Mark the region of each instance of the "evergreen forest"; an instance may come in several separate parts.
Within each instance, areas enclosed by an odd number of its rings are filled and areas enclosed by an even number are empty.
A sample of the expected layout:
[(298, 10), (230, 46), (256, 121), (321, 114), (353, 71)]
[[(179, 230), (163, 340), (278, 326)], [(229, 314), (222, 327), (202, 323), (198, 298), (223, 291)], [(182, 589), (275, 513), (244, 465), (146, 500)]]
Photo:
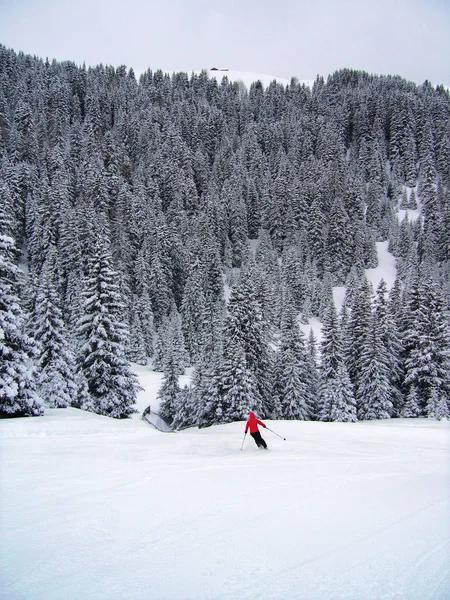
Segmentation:
[[(260, 418), (338, 421), (415, 417), (449, 418), (450, 401), (450, 94), (443, 86), (417, 85), (396, 76), (380, 76), (344, 69), (308, 87), (293, 77), (289, 85), (253, 83), (248, 90), (240, 83), (210, 78), (207, 71), (189, 74), (147, 70), (137, 79), (132, 68), (105, 66), (87, 67), (68, 62), (52, 62), (0, 47), (0, 413), (2, 417), (42, 415), (45, 407), (75, 407), (120, 419), (132, 415), (139, 384), (130, 363), (148, 364), (164, 374), (159, 396), (162, 417), (175, 429), (243, 420), (252, 409)], [(397, 263), (397, 279), (390, 290), (383, 281), (373, 290), (364, 271), (377, 265), (377, 242), (386, 242)], [(300, 325), (314, 317), (323, 323), (321, 340), (305, 335)], [(333, 300), (334, 286), (346, 286), (345, 300), (338, 312)], [(191, 367), (191, 386), (181, 388), (178, 377)], [(409, 219), (408, 210), (421, 216)]]

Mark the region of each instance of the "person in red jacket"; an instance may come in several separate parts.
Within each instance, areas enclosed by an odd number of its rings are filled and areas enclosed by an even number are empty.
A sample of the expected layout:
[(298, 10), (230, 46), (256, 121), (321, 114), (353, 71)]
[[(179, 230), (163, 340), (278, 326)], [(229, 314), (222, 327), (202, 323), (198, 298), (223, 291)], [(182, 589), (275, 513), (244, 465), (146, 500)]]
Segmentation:
[(265, 441), (262, 437), (260, 431), (259, 433), (258, 424), (265, 428), (267, 427), (263, 422), (256, 418), (255, 413), (251, 412), (245, 428), (245, 435), (249, 429), (250, 433), (259, 449), (261, 447), (267, 450), (267, 445)]

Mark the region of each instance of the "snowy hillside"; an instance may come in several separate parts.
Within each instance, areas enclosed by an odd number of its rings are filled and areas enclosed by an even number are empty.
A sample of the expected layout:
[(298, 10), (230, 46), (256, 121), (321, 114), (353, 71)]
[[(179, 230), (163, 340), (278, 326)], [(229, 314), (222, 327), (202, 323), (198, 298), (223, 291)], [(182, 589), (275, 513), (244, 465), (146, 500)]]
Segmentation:
[[(388, 242), (377, 242), (378, 267), (365, 270), (366, 276), (375, 291), (383, 279), (387, 285), (388, 290), (390, 290), (396, 278), (396, 262), (395, 258), (388, 250)], [(318, 342), (322, 342), (322, 323), (316, 318), (310, 318), (307, 323), (299, 323), (300, 327), (307, 337), (312, 330)], [(333, 298), (337, 312), (341, 310), (345, 298), (346, 286), (333, 287)], [(399, 219), (404, 218), (404, 214), (399, 214)]]
[[(89, 600), (126, 600), (237, 599), (281, 600), (299, 598), (303, 600), (351, 599), (442, 600), (450, 596), (449, 499), (450, 423), (422, 419), (381, 421), (351, 424), (277, 421), (267, 425), (287, 438), (286, 442), (269, 432), (264, 432), (270, 451), (259, 451), (248, 437), (242, 452), (243, 423), (166, 434), (155, 431), (139, 419), (115, 420), (70, 408), (48, 411), (44, 418), (26, 418), (0, 421), (2, 510), (0, 522), (1, 570), (0, 597), (5, 600), (59, 600), (66, 598)], [(153, 403), (152, 378), (160, 377), (142, 368), (141, 380), (147, 387), (146, 397), (141, 396), (140, 407)]]
[[(267, 87), (273, 80), (283, 85), (289, 85), (290, 80), (266, 74), (259, 74), (251, 72), (247, 72), (225, 69), (219, 69), (217, 70), (209, 70), (209, 77), (211, 78), (215, 77), (219, 84), (225, 75), (231, 82), (242, 81), (248, 89), (251, 85), (251, 84), (260, 80), (264, 87)], [(306, 85), (311, 82), (305, 82)]]
[[(289, 79), (277, 77), (273, 75), (255, 73), (223, 68), (214, 68), (212, 69), (206, 69), (210, 78), (216, 78), (219, 84), (226, 75), (227, 79), (231, 82), (241, 81), (247, 88), (250, 88), (251, 84), (259, 80), (263, 85), (265, 87), (269, 86), (271, 82), (275, 81), (285, 86), (291, 84)], [(314, 82), (309, 80), (301, 80), (300, 83), (312, 88)], [(134, 72), (137, 80), (141, 74), (146, 71), (138, 70)], [(202, 71), (193, 71), (198, 74)]]
[[(125, 66), (87, 68), (23, 55), (0, 45), (0, 79), (3, 85), (0, 178), (0, 542), (0, 600), (450, 600), (450, 331), (448, 325), (450, 251), (450, 165), (447, 152), (450, 97), (441, 90), (344, 68), (307, 89), (272, 76), (221, 69), (202, 76), (146, 71), (138, 83)], [(240, 422), (253, 410), (261, 417), (275, 417), (263, 432), (270, 450), (258, 450)], [(258, 79), (269, 91), (244, 93)]]

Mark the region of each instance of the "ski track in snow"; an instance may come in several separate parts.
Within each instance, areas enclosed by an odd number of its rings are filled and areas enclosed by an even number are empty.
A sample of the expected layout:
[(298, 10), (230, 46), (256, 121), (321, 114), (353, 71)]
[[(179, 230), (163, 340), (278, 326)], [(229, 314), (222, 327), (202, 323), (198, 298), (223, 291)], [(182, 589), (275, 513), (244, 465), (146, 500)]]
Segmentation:
[[(286, 442), (265, 430), (269, 452), (258, 450), (251, 439), (246, 439), (242, 452), (243, 423), (161, 434), (134, 415), (132, 419), (118, 421), (72, 409), (49, 410), (43, 418), (0, 421), (1, 478), (0, 555), (0, 597), (4, 600), (236, 600), (343, 600), (386, 599), (405, 600), (443, 600), (450, 597), (450, 424), (423, 419), (380, 421), (351, 424), (269, 421), (268, 426), (288, 438)], [(143, 367), (136, 368), (148, 391), (142, 395), (140, 409), (155, 402), (151, 397), (160, 376)]]

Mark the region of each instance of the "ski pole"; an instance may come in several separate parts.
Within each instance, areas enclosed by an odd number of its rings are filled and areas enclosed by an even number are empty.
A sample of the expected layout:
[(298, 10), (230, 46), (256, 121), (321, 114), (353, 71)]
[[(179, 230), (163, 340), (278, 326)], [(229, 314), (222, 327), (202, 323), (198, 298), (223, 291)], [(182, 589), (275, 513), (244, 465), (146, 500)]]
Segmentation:
[(245, 432), (243, 440), (241, 446), (241, 452), (243, 449), (244, 444), (246, 437), (247, 433)]
[(279, 434), (275, 432), (267, 427), (266, 428), (267, 430), (273, 433), (284, 440), (285, 442), (286, 440), (286, 438), (285, 438)]

